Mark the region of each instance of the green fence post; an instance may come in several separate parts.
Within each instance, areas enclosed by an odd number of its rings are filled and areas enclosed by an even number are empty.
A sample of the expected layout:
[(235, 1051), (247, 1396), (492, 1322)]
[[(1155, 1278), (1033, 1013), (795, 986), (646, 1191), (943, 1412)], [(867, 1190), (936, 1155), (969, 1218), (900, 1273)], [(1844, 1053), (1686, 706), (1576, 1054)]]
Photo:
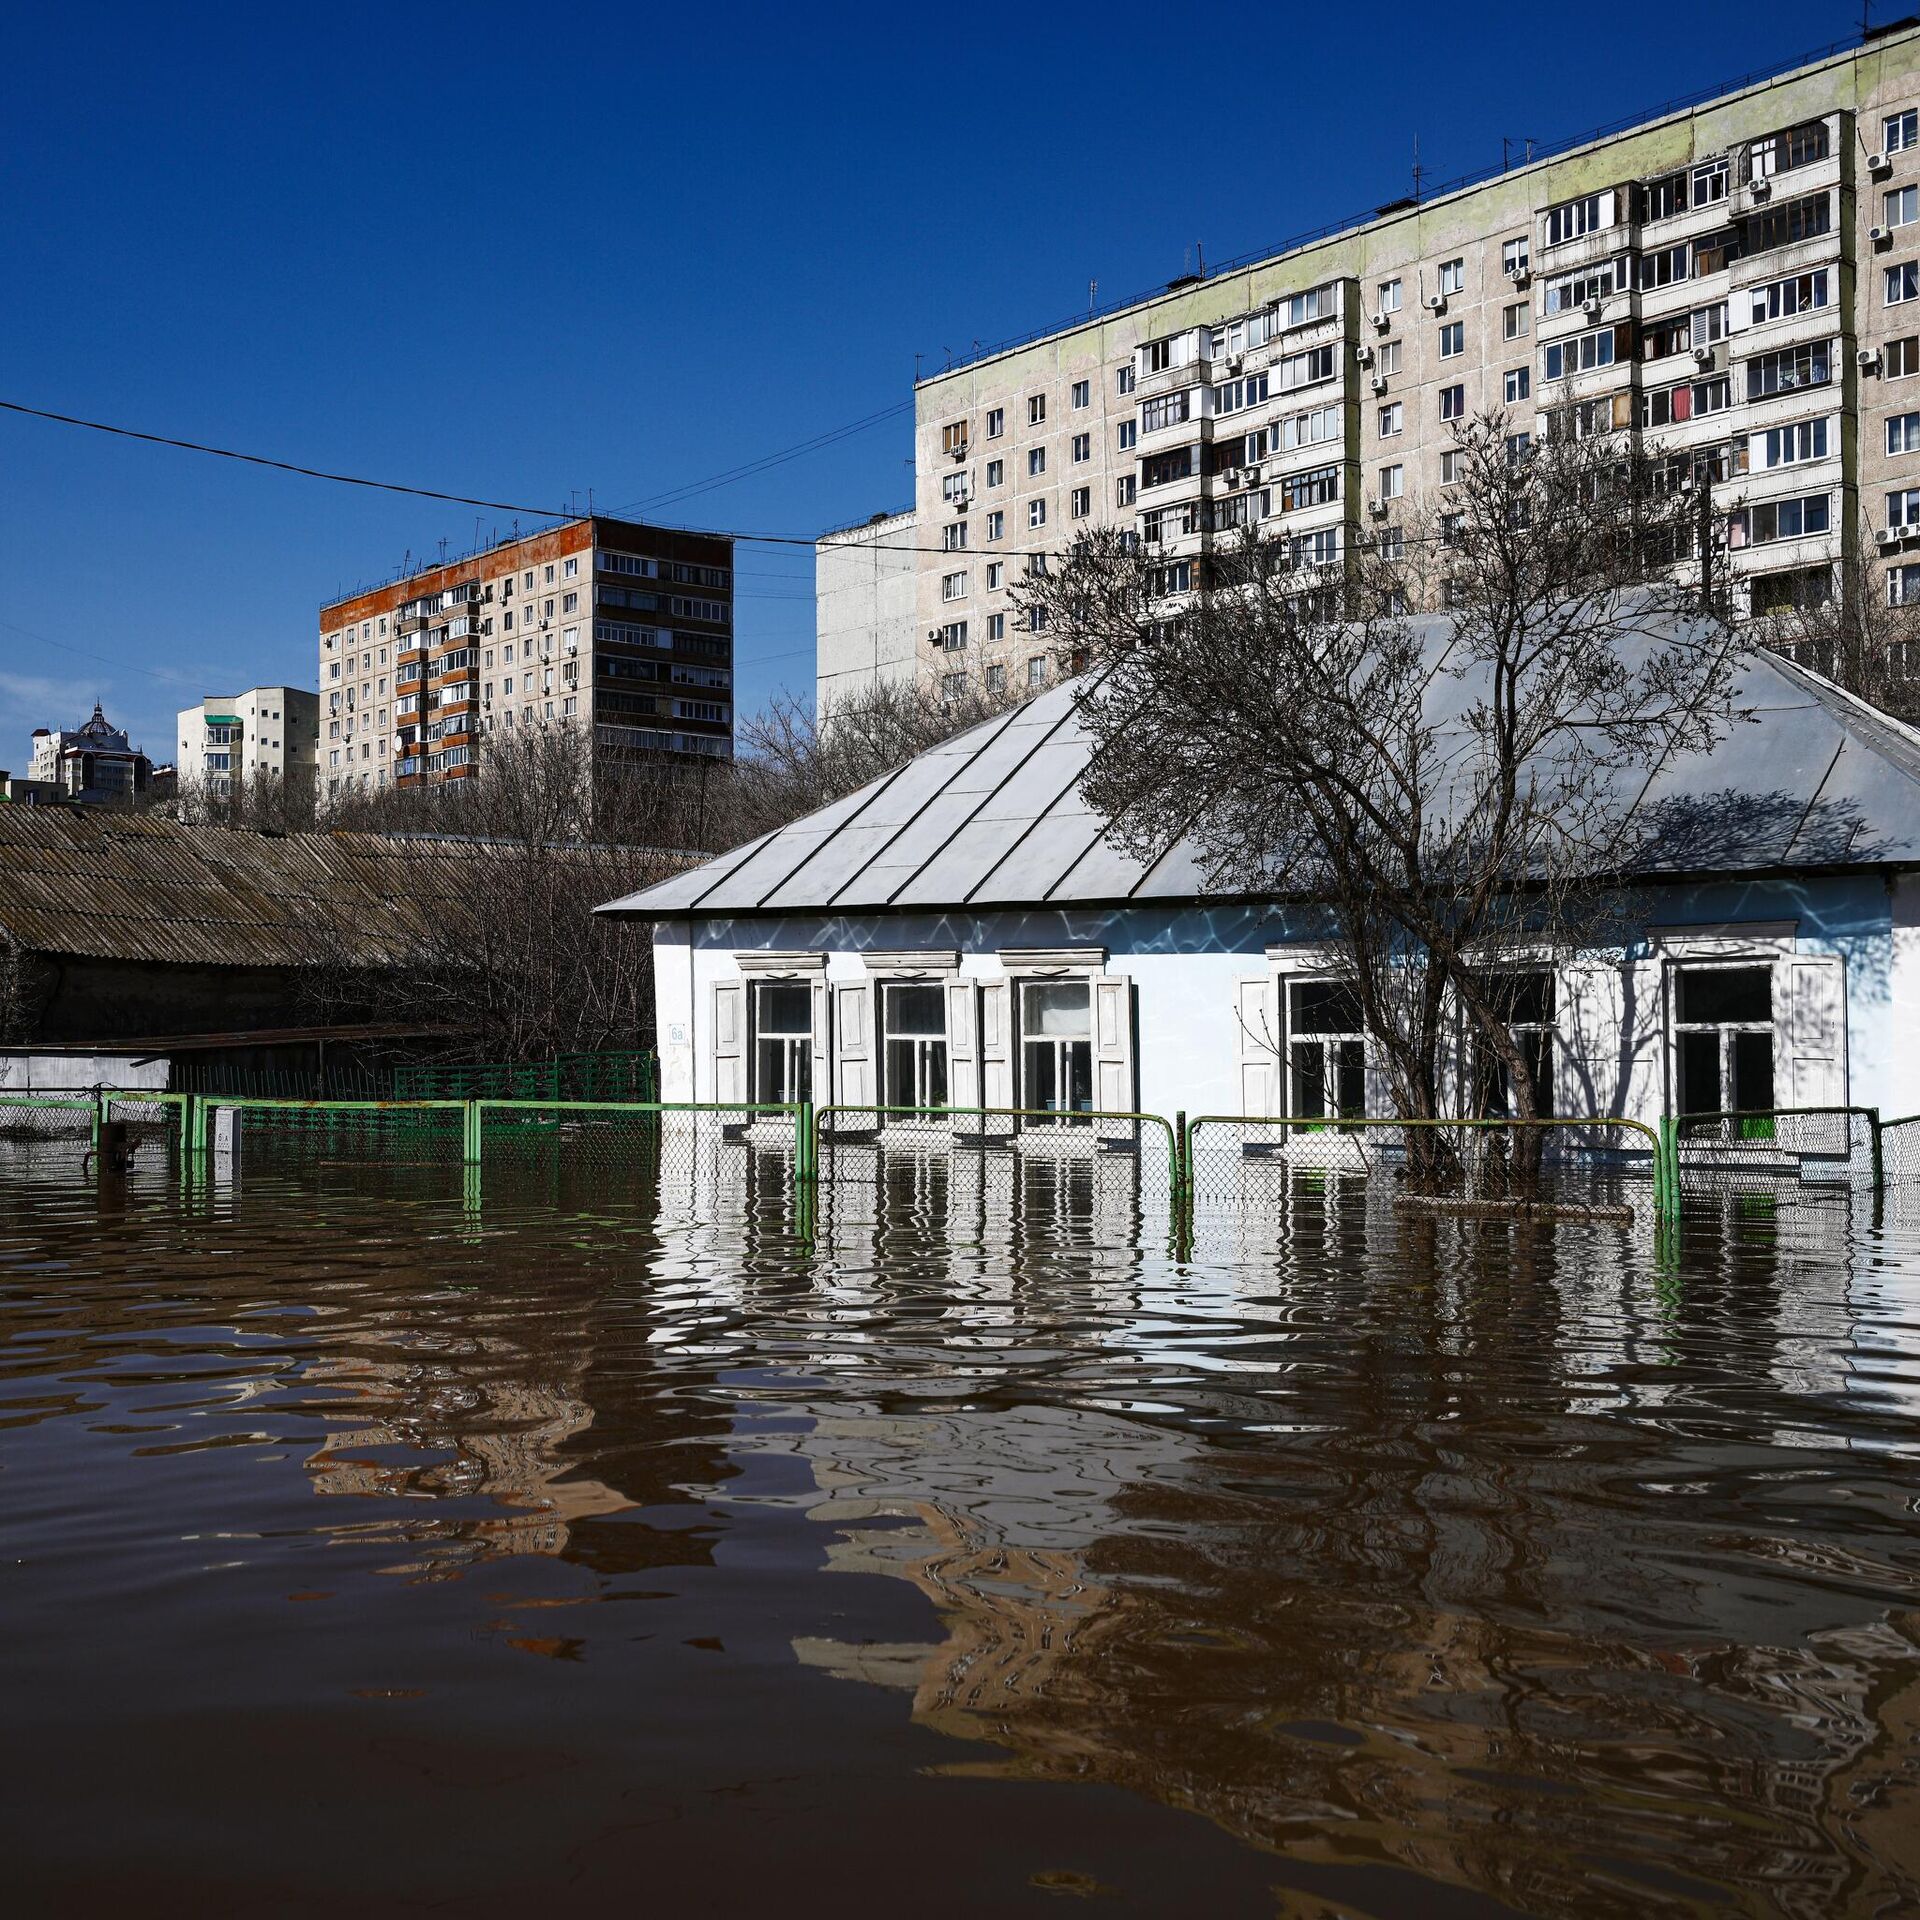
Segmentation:
[(795, 1107), (796, 1142), (795, 1153), (795, 1180), (809, 1185), (817, 1179), (818, 1151), (817, 1110), (811, 1101), (803, 1101)]
[(1677, 1123), (1671, 1115), (1664, 1115), (1659, 1122), (1659, 1143), (1655, 1160), (1655, 1212), (1666, 1218), (1677, 1218), (1679, 1211), (1679, 1157)]
[(481, 1104), (478, 1100), (468, 1099), (463, 1104), (463, 1163), (471, 1167), (477, 1167), (481, 1161)]

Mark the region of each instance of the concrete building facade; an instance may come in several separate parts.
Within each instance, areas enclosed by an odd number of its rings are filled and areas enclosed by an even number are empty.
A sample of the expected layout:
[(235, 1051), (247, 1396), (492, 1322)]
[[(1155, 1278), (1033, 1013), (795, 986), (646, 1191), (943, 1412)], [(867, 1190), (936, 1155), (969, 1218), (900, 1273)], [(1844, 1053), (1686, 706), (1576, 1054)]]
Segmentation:
[(1287, 540), (1299, 565), (1339, 565), (1362, 539), (1393, 549), (1419, 507), (1444, 511), (1453, 423), (1504, 408), (1515, 433), (1635, 433), (1691, 466), (1723, 524), (1739, 611), (1759, 614), (1828, 590), (1850, 546), (1879, 558), (1889, 600), (1920, 597), (1920, 24), (1904, 22), (1847, 51), (1462, 190), (1382, 208), (1368, 221), (1237, 270), (1176, 281), (1158, 296), (923, 380), (917, 388), (916, 648), (921, 678), (936, 682), (961, 653), (1038, 686), (1055, 672), (1045, 637), (1021, 631), (1009, 593), (1016, 569), (1097, 523), (1130, 525), (1165, 554), (1176, 592), (1214, 541), (1249, 524)]
[(408, 787), (471, 777), (486, 737), (555, 724), (579, 729), (585, 749), (606, 762), (639, 755), (731, 758), (733, 722), (733, 561), (731, 540), (589, 515), (321, 607), (319, 646), (319, 783), (323, 799), (353, 787)]
[(256, 687), (234, 696), (207, 696), (197, 705), (180, 710), (177, 717), (178, 780), (187, 789), (225, 798), (244, 786), (248, 780), (283, 782), (291, 793), (312, 794), (318, 752), (319, 702), (317, 693), (292, 686)]
[(63, 799), (94, 803), (127, 803), (151, 793), (155, 769), (147, 755), (132, 743), (126, 731), (111, 724), (98, 702), (89, 718), (76, 729), (35, 729), (32, 738), (31, 781)]
[(915, 511), (876, 514), (865, 523), (824, 534), (816, 545), (816, 595), (817, 711), (824, 716), (836, 697), (877, 684), (911, 684), (917, 675)]

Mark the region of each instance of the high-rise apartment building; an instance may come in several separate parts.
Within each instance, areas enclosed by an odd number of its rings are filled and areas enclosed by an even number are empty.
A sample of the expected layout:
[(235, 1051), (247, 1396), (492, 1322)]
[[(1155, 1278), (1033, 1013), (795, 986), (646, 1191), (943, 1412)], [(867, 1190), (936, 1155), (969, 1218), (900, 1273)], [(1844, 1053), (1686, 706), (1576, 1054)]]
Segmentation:
[(1062, 551), (1084, 527), (1124, 522), (1166, 557), (1169, 591), (1191, 585), (1210, 545), (1250, 523), (1285, 539), (1301, 565), (1339, 564), (1359, 540), (1402, 541), (1416, 503), (1444, 514), (1453, 422), (1503, 408), (1515, 434), (1637, 432), (1692, 466), (1723, 526), (1738, 608), (1754, 615), (1831, 591), (1844, 552), (1877, 552), (1890, 599), (1920, 598), (1920, 23), (1870, 33), (1863, 45), (1461, 190), (1382, 208), (1364, 223), (1236, 269), (1176, 282), (1155, 297), (926, 379), (917, 386), (916, 638), (921, 678), (936, 682), (963, 655), (1037, 685), (1053, 671), (1045, 636), (1022, 631), (1008, 591), (1032, 550)]
[(243, 788), (248, 780), (277, 781), (304, 796), (312, 793), (318, 746), (319, 702), (316, 693), (291, 686), (258, 687), (234, 696), (208, 696), (196, 706), (180, 710), (177, 717), (178, 779), (185, 790), (224, 798)]
[(349, 787), (413, 786), (472, 775), (485, 737), (549, 725), (578, 728), (584, 748), (601, 761), (656, 754), (731, 758), (733, 715), (733, 542), (591, 515), (415, 573), (389, 585), (323, 606), (320, 612), (319, 776), (323, 798)]
[(823, 716), (839, 696), (881, 683), (911, 684), (917, 679), (915, 513), (909, 511), (877, 514), (862, 524), (824, 534), (816, 544), (816, 708)]

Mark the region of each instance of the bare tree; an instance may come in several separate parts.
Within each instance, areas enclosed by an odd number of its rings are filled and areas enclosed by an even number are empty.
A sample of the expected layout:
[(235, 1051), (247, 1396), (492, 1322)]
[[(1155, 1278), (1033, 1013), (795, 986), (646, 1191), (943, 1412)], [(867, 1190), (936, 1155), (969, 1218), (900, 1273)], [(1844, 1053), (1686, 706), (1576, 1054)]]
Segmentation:
[[(1297, 566), (1290, 541), (1250, 532), (1185, 569), (1120, 531), (1084, 536), (1063, 565), (1015, 587), (1026, 617), (1092, 664), (1077, 698), (1094, 744), (1082, 792), (1128, 849), (1149, 860), (1190, 834), (1212, 885), (1297, 901), (1317, 915), (1356, 998), (1396, 1113), (1424, 1120), (1444, 1113), (1450, 1008), (1458, 1005), (1500, 1071), (1515, 1119), (1535, 1118), (1540, 1094), (1503, 977), (1558, 945), (1590, 941), (1613, 875), (1630, 863), (1622, 778), (1712, 739), (1728, 724), (1736, 647), (1722, 623), (1696, 620), (1670, 569), (1691, 535), (1691, 511), (1663, 459), (1604, 438), (1531, 441), (1497, 413), (1463, 424), (1454, 437), (1456, 481), (1433, 508), (1336, 569)], [(1422, 1133), (1409, 1146), (1416, 1163), (1433, 1171), (1447, 1151)]]
[(187, 825), (210, 825), (270, 832), (296, 832), (310, 830), (315, 821), (315, 805), (310, 778), (291, 779), (276, 771), (236, 771), (228, 780), (218, 783), (206, 776), (182, 779), (171, 796), (156, 803), (153, 810)]
[(1765, 646), (1811, 668), (1875, 706), (1910, 724), (1920, 723), (1920, 597), (1910, 598), (1903, 591), (1906, 574), (1890, 575), (1873, 555), (1853, 546), (1844, 554), (1829, 591), (1801, 596), (1784, 608), (1756, 616), (1755, 631)]

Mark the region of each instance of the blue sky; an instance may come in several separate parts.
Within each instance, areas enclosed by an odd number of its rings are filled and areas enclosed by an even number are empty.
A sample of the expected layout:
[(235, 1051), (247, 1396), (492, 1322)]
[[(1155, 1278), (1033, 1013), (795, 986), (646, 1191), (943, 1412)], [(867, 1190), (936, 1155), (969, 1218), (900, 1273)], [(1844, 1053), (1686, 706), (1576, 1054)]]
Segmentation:
[[(1699, 0), (1621, 33), (1533, 6), (1244, 9), (1213, 24), (1163, 4), (986, 11), (771, 7), (16, 8), (0, 85), (0, 398), (319, 466), (511, 502), (627, 509), (909, 400), (915, 366), (1053, 322), (1177, 275), (1196, 241), (1221, 261), (1407, 192), (1414, 136), (1432, 181), (1499, 161), (1502, 135), (1556, 141), (1809, 52), (1857, 26), (1858, 5)], [(0, 414), (0, 766), (23, 769), (32, 726), (77, 723), (97, 695), (163, 758), (177, 706), (264, 680), (313, 684), (318, 603), (509, 524), (512, 516), (340, 487)], [(663, 521), (808, 535), (912, 499), (908, 411), (801, 458), (654, 510)], [(811, 554), (761, 546), (739, 551), (739, 700), (812, 685)]]

